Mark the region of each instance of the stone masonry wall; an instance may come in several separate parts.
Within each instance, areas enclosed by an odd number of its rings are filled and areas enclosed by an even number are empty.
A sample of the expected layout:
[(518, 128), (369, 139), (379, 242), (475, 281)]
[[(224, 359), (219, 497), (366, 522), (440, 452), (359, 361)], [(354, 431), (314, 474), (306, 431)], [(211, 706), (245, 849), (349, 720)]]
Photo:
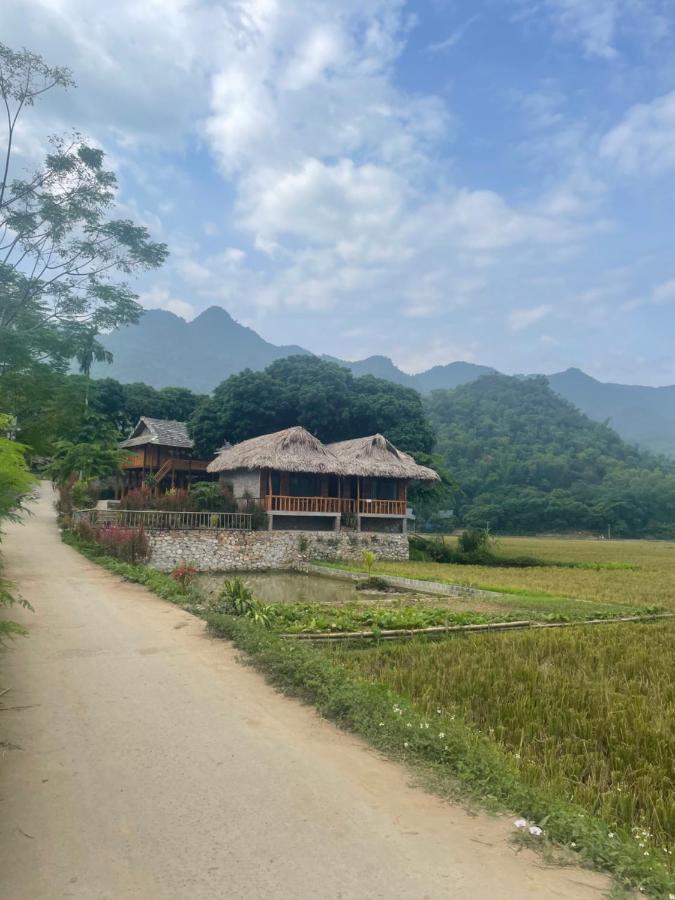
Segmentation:
[(182, 561), (192, 564), (201, 572), (249, 571), (271, 569), (291, 569), (312, 560), (345, 561), (360, 560), (363, 550), (371, 550), (380, 560), (408, 560), (408, 540), (405, 534), (384, 534), (311, 532), (194, 530), (190, 531), (147, 531), (150, 553), (149, 564), (158, 570), (169, 571)]

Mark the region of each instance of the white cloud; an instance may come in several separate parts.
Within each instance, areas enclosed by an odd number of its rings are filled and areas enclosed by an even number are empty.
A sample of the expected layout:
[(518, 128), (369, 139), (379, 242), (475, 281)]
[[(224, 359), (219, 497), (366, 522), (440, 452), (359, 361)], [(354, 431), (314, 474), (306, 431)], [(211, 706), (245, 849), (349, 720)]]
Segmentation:
[(438, 53), (452, 48), (460, 42), (471, 25), (480, 18), (478, 15), (473, 15), (443, 40), (429, 44), (427, 48), (427, 52), (434, 53)]
[(634, 106), (628, 111), (621, 122), (604, 136), (600, 145), (600, 156), (615, 163), (624, 171), (645, 176), (660, 174), (675, 167), (675, 90), (667, 94), (657, 98), (651, 102)]
[(549, 304), (543, 304), (536, 307), (516, 309), (511, 312), (508, 319), (510, 330), (514, 333), (520, 332), (528, 328), (547, 317), (552, 312), (552, 306)]
[(442, 365), (452, 361), (465, 361), (470, 362), (475, 361), (478, 348), (476, 343), (463, 344), (455, 342), (450, 342), (440, 339), (426, 343), (420, 349), (394, 352), (393, 357), (396, 364), (405, 371), (411, 373), (416, 373), (424, 371), (436, 365)]
[(173, 297), (166, 288), (155, 287), (140, 294), (139, 301), (144, 308), (149, 309), (163, 309), (168, 310), (188, 320), (195, 316), (195, 309), (190, 303), (181, 299)]
[(250, 177), (245, 184), (240, 204), (244, 223), (259, 237), (266, 241), (282, 235), (299, 235), (313, 243), (344, 243), (346, 256), (352, 236), (367, 234), (375, 235), (398, 215), (402, 205), (405, 185), (391, 169), (370, 164), (357, 167), (351, 159), (343, 159), (331, 165), (310, 157), (297, 169), (287, 171), (263, 170)]
[(675, 302), (675, 278), (658, 285), (654, 290), (653, 295), (653, 302), (658, 305)]
[(669, 0), (534, 0), (521, 0), (516, 19), (551, 21), (554, 33), (559, 39), (580, 44), (586, 56), (611, 61), (619, 57), (619, 39), (628, 37), (633, 41), (638, 41), (648, 50), (667, 35), (671, 29), (672, 11)]
[(611, 59), (617, 55), (614, 43), (620, 4), (617, 0), (548, 0), (548, 5), (558, 28), (563, 32), (577, 38), (588, 55)]

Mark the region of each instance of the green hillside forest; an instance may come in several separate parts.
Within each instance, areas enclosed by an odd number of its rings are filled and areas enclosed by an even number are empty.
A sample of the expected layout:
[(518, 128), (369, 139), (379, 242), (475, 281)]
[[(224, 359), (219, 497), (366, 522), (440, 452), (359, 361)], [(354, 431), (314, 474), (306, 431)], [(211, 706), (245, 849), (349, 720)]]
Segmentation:
[(436, 431), (435, 450), (460, 487), (454, 505), (457, 523), (485, 527), (498, 532), (525, 533), (581, 530), (606, 531), (609, 527), (613, 536), (673, 536), (675, 532), (675, 464), (627, 444), (609, 426), (594, 422), (550, 389), (544, 377), (518, 378), (494, 374), (449, 391), (434, 391), (425, 406)]

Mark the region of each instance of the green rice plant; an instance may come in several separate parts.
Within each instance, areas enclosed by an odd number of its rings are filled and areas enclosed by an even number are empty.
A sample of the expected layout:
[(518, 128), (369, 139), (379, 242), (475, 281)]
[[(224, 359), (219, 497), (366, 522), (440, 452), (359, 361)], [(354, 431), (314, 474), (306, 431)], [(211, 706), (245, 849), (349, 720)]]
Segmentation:
[(560, 796), (577, 802), (618, 830), (636, 833), (647, 854), (660, 855), (670, 864), (675, 842), (675, 690), (672, 673), (675, 626), (661, 623), (654, 625), (628, 625), (568, 630), (481, 635), (433, 644), (414, 642), (341, 652), (341, 662), (349, 668), (404, 695), (430, 716), (438, 708), (457, 716), (509, 753), (526, 783), (552, 789)]

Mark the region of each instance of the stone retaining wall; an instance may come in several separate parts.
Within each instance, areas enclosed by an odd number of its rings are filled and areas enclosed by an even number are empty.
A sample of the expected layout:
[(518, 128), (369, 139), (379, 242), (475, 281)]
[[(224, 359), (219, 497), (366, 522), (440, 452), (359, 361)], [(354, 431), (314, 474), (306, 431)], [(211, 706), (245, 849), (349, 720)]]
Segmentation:
[(177, 531), (147, 531), (150, 552), (149, 565), (163, 571), (169, 571), (182, 561), (192, 564), (201, 572), (249, 571), (271, 569), (292, 569), (313, 560), (344, 561), (360, 560), (363, 550), (371, 550), (379, 560), (408, 560), (408, 540), (405, 534), (370, 534), (354, 532), (325, 533), (311, 532), (201, 530)]

